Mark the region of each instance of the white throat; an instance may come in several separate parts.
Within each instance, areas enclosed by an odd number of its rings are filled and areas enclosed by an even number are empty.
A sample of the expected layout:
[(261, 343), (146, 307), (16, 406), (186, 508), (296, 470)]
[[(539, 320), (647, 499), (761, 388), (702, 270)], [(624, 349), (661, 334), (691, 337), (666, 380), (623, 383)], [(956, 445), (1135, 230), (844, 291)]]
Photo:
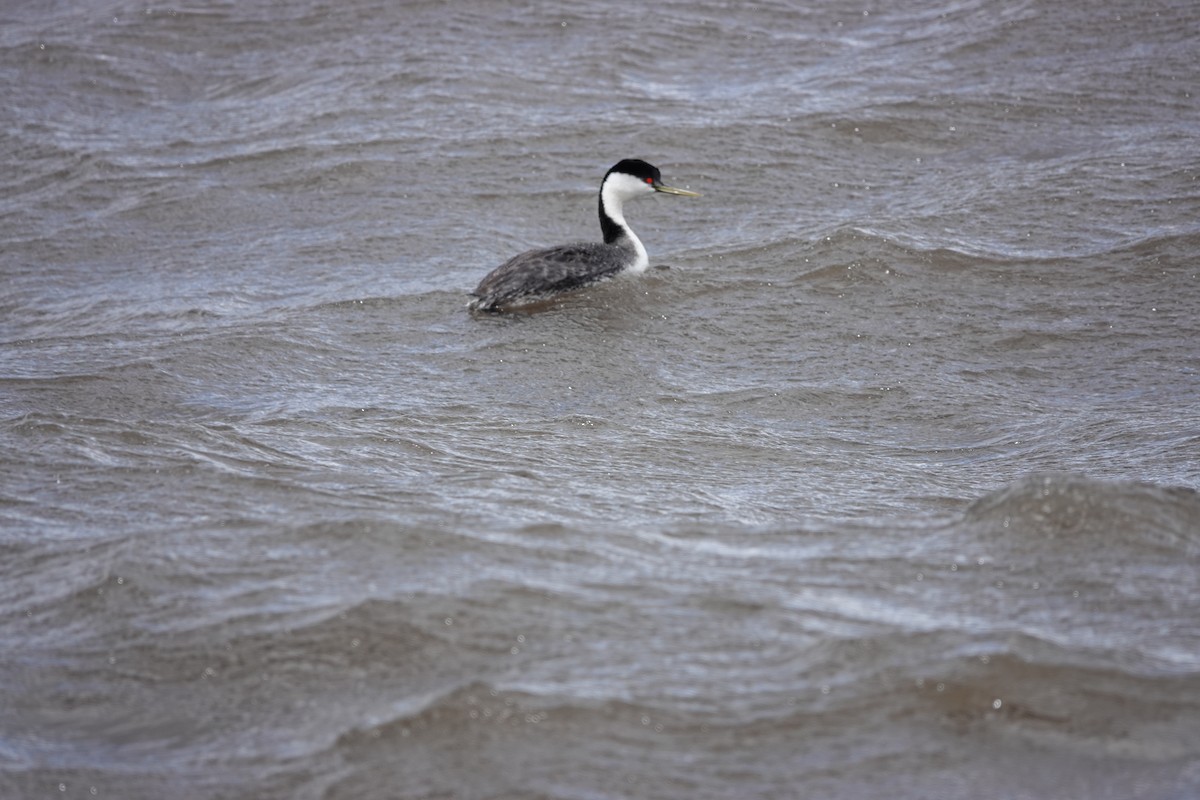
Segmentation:
[(648, 254), (643, 244), (629, 226), (623, 215), (623, 205), (626, 200), (645, 195), (654, 191), (651, 187), (633, 176), (617, 173), (613, 173), (605, 181), (601, 190), (601, 202), (604, 212), (620, 230), (623, 241), (617, 242), (635, 251), (635, 261), (627, 269), (633, 272), (643, 272), (649, 267)]

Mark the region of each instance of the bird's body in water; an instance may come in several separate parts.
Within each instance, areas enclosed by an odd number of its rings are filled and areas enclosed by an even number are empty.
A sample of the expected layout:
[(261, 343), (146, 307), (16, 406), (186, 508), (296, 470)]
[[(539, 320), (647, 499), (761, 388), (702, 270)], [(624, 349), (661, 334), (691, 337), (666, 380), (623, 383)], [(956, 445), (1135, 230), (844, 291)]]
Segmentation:
[(628, 271), (641, 273), (649, 264), (645, 248), (623, 218), (623, 205), (626, 200), (656, 192), (699, 197), (698, 193), (662, 185), (660, 170), (643, 161), (628, 159), (618, 163), (606, 173), (599, 192), (599, 216), (604, 241), (600, 243), (577, 243), (530, 251), (517, 255), (488, 274), (473, 292), (469, 308), (474, 311), (492, 312), (552, 297)]

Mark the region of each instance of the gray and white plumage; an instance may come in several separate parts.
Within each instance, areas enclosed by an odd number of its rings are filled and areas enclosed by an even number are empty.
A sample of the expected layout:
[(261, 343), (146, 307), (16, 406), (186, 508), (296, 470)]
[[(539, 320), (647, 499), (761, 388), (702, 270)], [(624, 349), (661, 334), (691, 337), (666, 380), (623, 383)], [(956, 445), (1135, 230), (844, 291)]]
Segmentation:
[(604, 239), (602, 243), (575, 243), (521, 253), (495, 269), (484, 278), (473, 292), (469, 307), (473, 311), (493, 312), (565, 293), (627, 271), (643, 272), (649, 264), (646, 249), (624, 220), (623, 205), (626, 200), (656, 192), (698, 197), (698, 193), (662, 185), (660, 171), (644, 161), (628, 159), (618, 163), (606, 173), (599, 192), (599, 216)]

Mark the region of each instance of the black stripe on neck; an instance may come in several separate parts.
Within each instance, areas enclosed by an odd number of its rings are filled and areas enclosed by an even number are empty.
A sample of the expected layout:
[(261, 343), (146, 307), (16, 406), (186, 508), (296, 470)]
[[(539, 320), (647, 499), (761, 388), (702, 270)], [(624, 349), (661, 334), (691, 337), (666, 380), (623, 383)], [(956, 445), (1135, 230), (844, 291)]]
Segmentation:
[(617, 223), (608, 215), (601, 192), (599, 203), (599, 213), (600, 223), (603, 235), (603, 239), (606, 244), (617, 244), (619, 240), (627, 236), (625, 228)]

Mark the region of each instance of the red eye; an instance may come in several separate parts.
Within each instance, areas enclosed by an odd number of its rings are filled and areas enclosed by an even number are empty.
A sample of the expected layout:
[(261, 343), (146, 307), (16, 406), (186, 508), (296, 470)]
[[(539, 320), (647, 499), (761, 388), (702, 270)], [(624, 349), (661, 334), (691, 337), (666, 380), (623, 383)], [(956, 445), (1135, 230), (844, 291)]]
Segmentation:
[(653, 185), (653, 178), (647, 178), (643, 180), (648, 184)]

